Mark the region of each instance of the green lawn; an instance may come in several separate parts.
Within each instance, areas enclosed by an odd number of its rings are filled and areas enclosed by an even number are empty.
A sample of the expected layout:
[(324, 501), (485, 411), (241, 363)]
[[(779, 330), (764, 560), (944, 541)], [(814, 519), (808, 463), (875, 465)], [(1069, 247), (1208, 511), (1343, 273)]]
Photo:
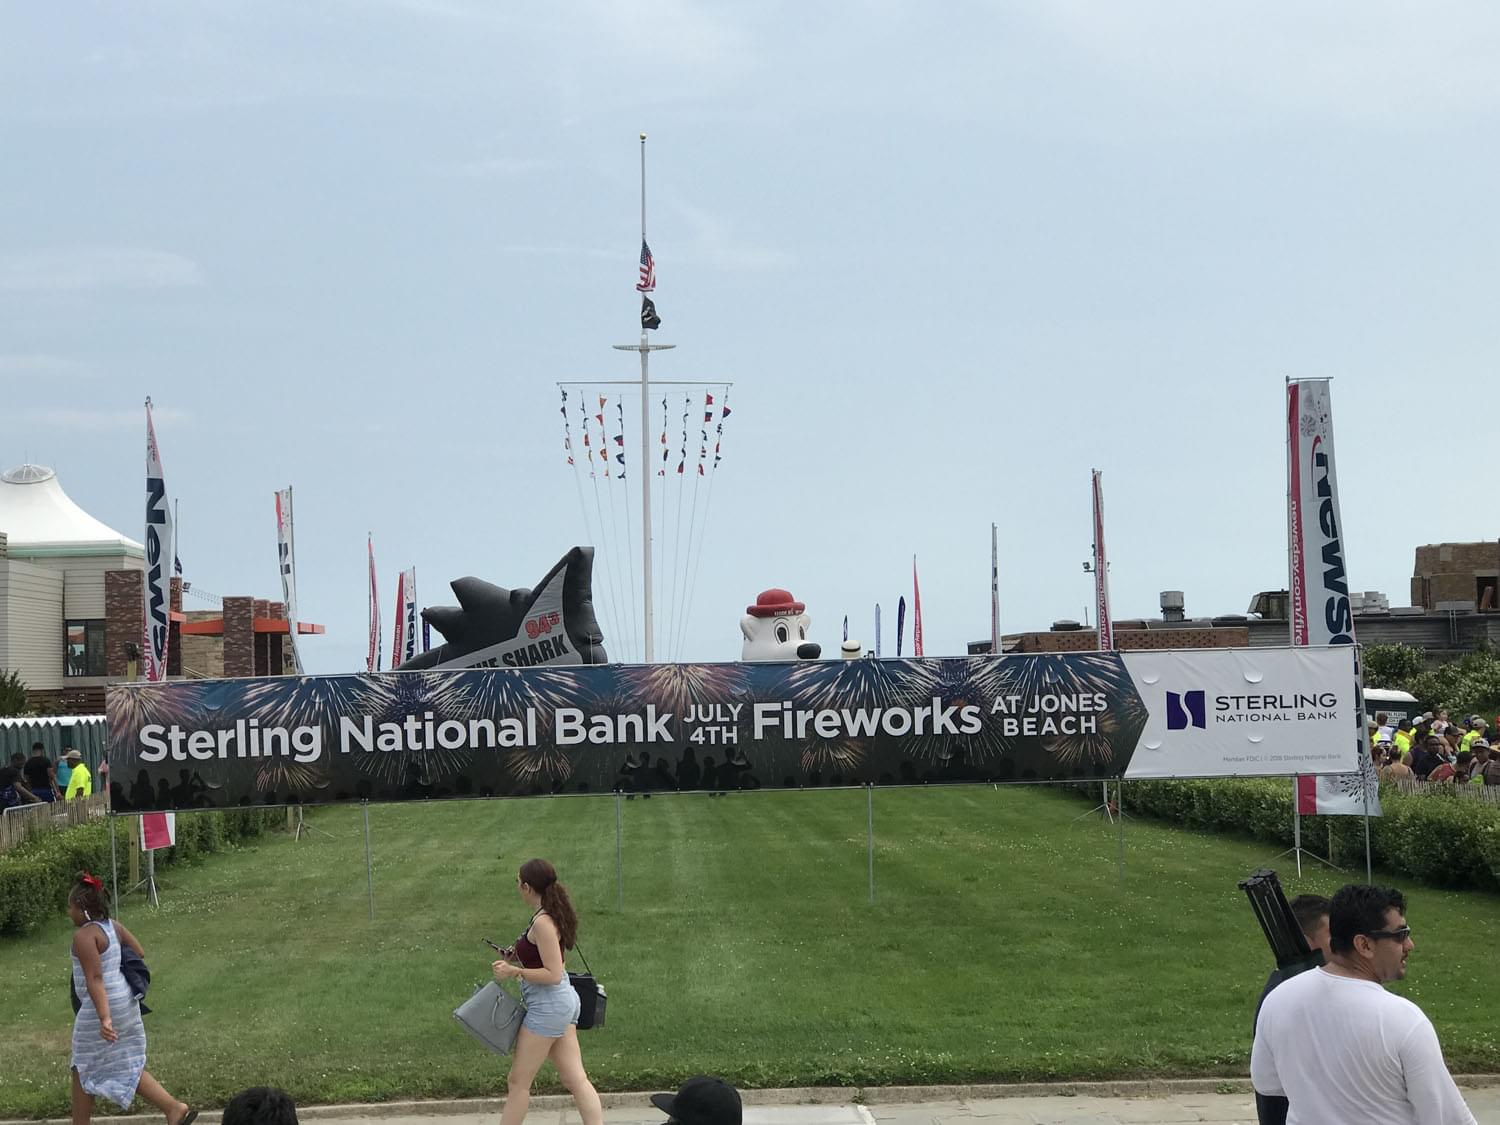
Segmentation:
[[(144, 943), (153, 972), (149, 1067), (178, 1096), (209, 1105), (250, 1084), (279, 1083), (304, 1102), (493, 1094), (503, 1090), (505, 1063), (477, 1047), (452, 1022), (450, 1011), (487, 972), (486, 936), (506, 945), (527, 920), (512, 881), (519, 862), (536, 853), (556, 861), (582, 912), (582, 947), (610, 993), (607, 1029), (584, 1034), (585, 1063), (601, 1089), (667, 1088), (694, 1071), (717, 1072), (744, 1086), (866, 1084), (1245, 1073), (1252, 1009), (1268, 967), (1268, 951), (1235, 882), (1267, 858), (1265, 846), (1130, 821), (1124, 886), (1116, 880), (1116, 834), (1074, 797), (1042, 789), (964, 787), (875, 792), (877, 903), (867, 903), (864, 792), (660, 796), (623, 803), (625, 911), (617, 909), (614, 800), (598, 797), (372, 807), (376, 922), (369, 921), (359, 810), (328, 810), (312, 819), (335, 836), (298, 843), (281, 835), (169, 874), (159, 913), (129, 899), (123, 918)], [(1400, 988), (1434, 1019), (1453, 1070), (1500, 1071), (1500, 985), (1491, 965), (1500, 898), (1409, 887), (1413, 977)], [(69, 925), (62, 919), (28, 939), (0, 941), (5, 981), (0, 1115), (65, 1115), (70, 1025), (65, 986)], [(1301, 882), (1282, 869), (1288, 892), (1332, 890), (1342, 878), (1309, 871)]]

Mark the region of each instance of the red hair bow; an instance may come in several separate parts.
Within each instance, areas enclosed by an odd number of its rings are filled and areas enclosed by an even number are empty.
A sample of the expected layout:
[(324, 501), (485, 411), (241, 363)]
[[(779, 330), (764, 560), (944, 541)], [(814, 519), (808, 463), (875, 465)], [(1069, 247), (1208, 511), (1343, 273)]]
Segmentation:
[(100, 880), (88, 872), (83, 872), (80, 877), (80, 882), (84, 885), (96, 890), (102, 890), (103, 888)]

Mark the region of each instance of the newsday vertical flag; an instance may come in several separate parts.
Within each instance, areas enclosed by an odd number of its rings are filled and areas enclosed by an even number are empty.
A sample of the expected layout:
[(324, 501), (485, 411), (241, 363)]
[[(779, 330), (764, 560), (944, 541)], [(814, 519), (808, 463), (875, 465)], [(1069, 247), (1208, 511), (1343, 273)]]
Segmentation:
[[(1329, 383), (1328, 379), (1289, 381), (1287, 385), (1289, 582), (1291, 643), (1295, 646), (1356, 645), (1345, 558), (1345, 545), (1338, 497)], [(1351, 733), (1359, 748), (1360, 773), (1297, 777), (1298, 812), (1303, 815), (1381, 815), (1377, 779), (1366, 740), (1361, 671), (1356, 648), (1354, 727)]]
[(166, 495), (163, 470), (152, 417), (152, 405), (149, 397), (145, 402), (147, 422), (145, 544), (145, 579), (141, 666), (143, 679), (154, 682), (166, 679), (170, 629), (170, 569), (174, 551), (174, 527), (171, 508)]
[[(174, 525), (172, 510), (167, 498), (159, 449), (154, 431), (150, 398), (145, 401), (147, 425), (145, 552), (145, 574), (141, 668), (143, 679), (154, 682), (166, 680), (170, 630), (170, 566), (175, 556)], [(172, 813), (151, 812), (142, 814), (140, 822), (142, 837), (175, 839), (175, 819)]]
[(398, 572), (396, 587), (395, 602), (395, 615), (392, 654), (392, 668), (397, 667), (402, 659), (401, 655), (405, 646), (405, 633), (406, 619), (404, 611), (406, 572)]
[(1114, 650), (1112, 622), (1109, 601), (1107, 560), (1104, 539), (1102, 509), (1102, 475), (1100, 471), (1092, 470), (1093, 523), (1093, 566), (1096, 591), (1096, 616), (1100, 651)]
[(373, 536), (367, 538), (369, 600), (368, 604), (369, 632), (367, 658), (367, 672), (380, 671), (381, 656), (380, 615), (375, 562), (373, 552)]
[(292, 487), (288, 487), (275, 493), (278, 536), (278, 552), (284, 603), (288, 625), (288, 640), (296, 674), (303, 675), (304, 671), (297, 646), (298, 628), (298, 615), (295, 574), (295, 559), (292, 496)]
[(392, 668), (411, 659), (416, 655), (417, 615), (415, 584), (415, 567), (398, 574), (396, 597), (396, 617), (392, 658)]

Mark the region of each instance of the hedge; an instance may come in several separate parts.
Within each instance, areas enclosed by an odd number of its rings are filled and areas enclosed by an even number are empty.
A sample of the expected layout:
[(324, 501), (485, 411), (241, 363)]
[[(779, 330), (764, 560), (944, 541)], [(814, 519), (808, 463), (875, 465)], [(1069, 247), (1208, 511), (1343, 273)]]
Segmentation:
[[(111, 876), (111, 848), (108, 822), (100, 821), (42, 835), (0, 856), (0, 935), (24, 933), (61, 914), (78, 871), (91, 870), (108, 886)], [(219, 812), (200, 812), (177, 817), (175, 847), (157, 852), (157, 864), (191, 862), (218, 851), (222, 851), (285, 823), (283, 810), (236, 809)], [(123, 868), (128, 843), (122, 832), (119, 837), (120, 860)], [(135, 832), (135, 817), (124, 817), (119, 828)]]
[[(1500, 893), (1500, 806), (1461, 798), (1454, 790), (1441, 787), (1419, 794), (1402, 793), (1391, 786), (1382, 786), (1380, 794), (1383, 816), (1370, 818), (1372, 863), (1430, 885)], [(1287, 779), (1236, 779), (1232, 780), (1135, 781), (1124, 784), (1123, 804), (1127, 811), (1198, 829), (1243, 834), (1287, 848), (1293, 844), (1291, 780)], [(1302, 817), (1302, 842), (1320, 850), (1331, 837), (1334, 862), (1351, 863), (1364, 852), (1364, 818), (1358, 816)], [(1096, 785), (1079, 789), (1087, 798), (1098, 798)]]

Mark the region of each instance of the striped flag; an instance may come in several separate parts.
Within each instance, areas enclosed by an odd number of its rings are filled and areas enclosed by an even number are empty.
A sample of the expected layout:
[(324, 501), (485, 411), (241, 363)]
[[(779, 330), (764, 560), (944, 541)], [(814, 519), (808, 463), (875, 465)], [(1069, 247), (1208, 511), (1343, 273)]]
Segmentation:
[(913, 656), (920, 657), (924, 655), (923, 631), (920, 594), (918, 581), (916, 555), (913, 559), (913, 585), (914, 589), (913, 608)]
[(639, 267), (639, 279), (636, 289), (643, 293), (654, 291), (655, 285), (654, 260), (648, 245), (643, 238)]

